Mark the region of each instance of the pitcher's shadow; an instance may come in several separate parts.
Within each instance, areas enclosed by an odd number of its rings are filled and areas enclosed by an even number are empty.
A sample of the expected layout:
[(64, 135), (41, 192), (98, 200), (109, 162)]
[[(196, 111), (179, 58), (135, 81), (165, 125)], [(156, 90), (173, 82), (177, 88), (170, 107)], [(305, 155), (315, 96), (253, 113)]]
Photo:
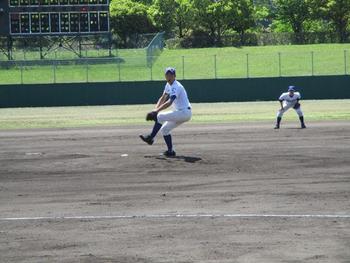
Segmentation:
[(153, 158), (159, 160), (165, 160), (169, 161), (174, 160), (178, 160), (183, 161), (187, 163), (194, 163), (198, 162), (202, 160), (203, 159), (199, 157), (189, 156), (183, 156), (183, 155), (172, 157), (167, 157), (160, 155), (156, 155), (158, 156), (145, 156), (145, 158)]

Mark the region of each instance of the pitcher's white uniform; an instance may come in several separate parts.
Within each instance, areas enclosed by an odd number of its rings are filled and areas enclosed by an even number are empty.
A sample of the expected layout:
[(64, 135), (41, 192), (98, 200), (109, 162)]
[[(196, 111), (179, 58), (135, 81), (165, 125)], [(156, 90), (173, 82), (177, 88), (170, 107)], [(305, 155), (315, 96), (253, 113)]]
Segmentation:
[[(291, 97), (289, 94), (289, 92), (285, 92), (287, 93), (283, 93), (279, 98), (279, 101), (283, 102), (283, 109), (278, 111), (277, 116), (278, 117), (282, 117), (285, 112), (294, 107), (297, 102), (301, 99), (301, 96), (299, 92), (295, 92), (293, 96)], [(303, 116), (303, 112), (301, 111), (301, 107), (300, 107), (296, 109), (295, 110), (299, 117), (301, 117)]]
[(170, 112), (159, 113), (157, 117), (158, 122), (162, 124), (161, 130), (160, 130), (163, 136), (169, 135), (172, 130), (181, 124), (190, 120), (192, 116), (191, 105), (188, 98), (187, 93), (181, 83), (176, 80), (171, 84), (167, 83), (164, 90), (164, 93), (168, 94), (169, 98), (176, 97), (173, 102), (172, 106), (174, 110)]

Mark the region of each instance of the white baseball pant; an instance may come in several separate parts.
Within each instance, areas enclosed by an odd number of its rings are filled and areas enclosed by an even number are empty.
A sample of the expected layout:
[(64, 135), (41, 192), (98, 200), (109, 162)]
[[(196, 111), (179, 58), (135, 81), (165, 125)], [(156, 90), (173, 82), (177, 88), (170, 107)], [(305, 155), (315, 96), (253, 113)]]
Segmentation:
[[(283, 114), (291, 108), (294, 107), (294, 104), (283, 104), (283, 110), (279, 110), (277, 114), (277, 118), (278, 117), (282, 118)], [(299, 117), (302, 117), (303, 116), (303, 112), (301, 111), (301, 107), (297, 108), (299, 109), (295, 109), (295, 110)]]
[(163, 136), (165, 136), (169, 135), (172, 130), (180, 125), (185, 122), (189, 121), (192, 117), (192, 113), (190, 109), (185, 109), (183, 110), (177, 110), (170, 112), (159, 113), (157, 117), (158, 122), (162, 124), (162, 126), (160, 130)]

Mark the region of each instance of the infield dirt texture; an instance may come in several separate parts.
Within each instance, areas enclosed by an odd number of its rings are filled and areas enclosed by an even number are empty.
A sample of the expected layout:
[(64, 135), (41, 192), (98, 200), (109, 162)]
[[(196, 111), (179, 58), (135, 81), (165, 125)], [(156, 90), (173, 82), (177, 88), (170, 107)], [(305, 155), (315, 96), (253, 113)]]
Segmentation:
[[(343, 121), (307, 123), (309, 129), (299, 130), (296, 122), (286, 122), (281, 130), (275, 131), (271, 122), (256, 123), (209, 125), (192, 124), (179, 127), (174, 133), (174, 141), (179, 157), (168, 160), (157, 155), (165, 149), (161, 137), (153, 147), (143, 144), (137, 135), (148, 130), (150, 126), (136, 126), (112, 128), (92, 128), (0, 131), (0, 262), (219, 262), (350, 262), (350, 123)], [(319, 217), (307, 217), (310, 215), (323, 215)], [(287, 215), (301, 215), (293, 218)], [(42, 220), (34, 217), (48, 217)]]

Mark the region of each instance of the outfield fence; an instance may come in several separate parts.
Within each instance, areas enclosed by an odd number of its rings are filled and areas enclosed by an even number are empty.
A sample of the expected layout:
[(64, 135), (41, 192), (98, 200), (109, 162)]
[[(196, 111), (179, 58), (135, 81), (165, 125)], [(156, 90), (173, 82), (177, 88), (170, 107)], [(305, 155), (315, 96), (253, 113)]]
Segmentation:
[(239, 52), (234, 55), (227, 56), (223, 55), (204, 55), (170, 56), (163, 53), (150, 63), (150, 58), (145, 53), (145, 49), (138, 50), (121, 50), (112, 58), (106, 58), (54, 59), (34, 60), (26, 59), (10, 61), (0, 60), (0, 84), (60, 83), (91, 82), (109, 82), (164, 80), (163, 72), (165, 67), (172, 66), (176, 68), (178, 79), (214, 79), (237, 78), (278, 77), (301, 76), (348, 75), (350, 71), (350, 50), (337, 50), (330, 51), (288, 52), (251, 54)]

